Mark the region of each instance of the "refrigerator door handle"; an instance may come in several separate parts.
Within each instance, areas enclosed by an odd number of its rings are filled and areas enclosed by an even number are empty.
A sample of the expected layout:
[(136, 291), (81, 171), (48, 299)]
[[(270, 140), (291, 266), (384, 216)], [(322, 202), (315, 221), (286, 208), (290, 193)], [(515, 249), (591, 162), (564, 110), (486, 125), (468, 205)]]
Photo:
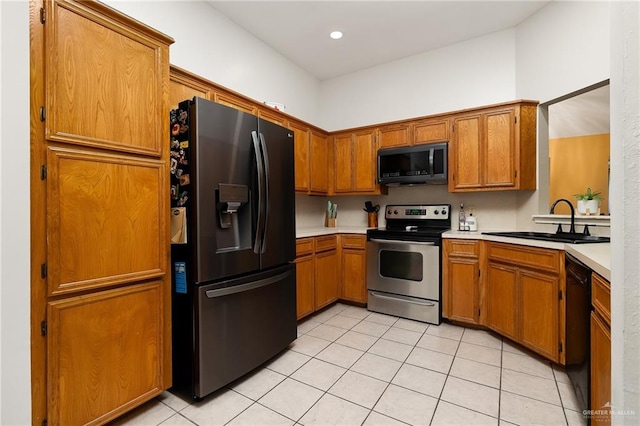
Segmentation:
[(264, 162), (262, 158), (262, 151), (260, 147), (260, 142), (256, 131), (252, 131), (251, 134), (256, 158), (256, 162), (258, 177), (258, 215), (256, 227), (256, 233), (253, 250), (256, 254), (260, 253), (262, 244), (264, 221), (264, 193), (263, 195), (264, 189)]
[(262, 155), (264, 164), (264, 175), (265, 179), (264, 186), (265, 189), (264, 206), (265, 213), (264, 218), (261, 253), (265, 253), (267, 241), (266, 237), (267, 233), (267, 227), (269, 219), (270, 210), (269, 199), (269, 178), (270, 176), (268, 155), (264, 136), (261, 132), (259, 135), (260, 139), (260, 143), (262, 151)]
[(292, 269), (283, 273), (271, 277), (248, 283), (224, 288), (208, 290), (205, 293), (208, 299), (244, 292), (266, 286), (283, 280), (292, 273)]

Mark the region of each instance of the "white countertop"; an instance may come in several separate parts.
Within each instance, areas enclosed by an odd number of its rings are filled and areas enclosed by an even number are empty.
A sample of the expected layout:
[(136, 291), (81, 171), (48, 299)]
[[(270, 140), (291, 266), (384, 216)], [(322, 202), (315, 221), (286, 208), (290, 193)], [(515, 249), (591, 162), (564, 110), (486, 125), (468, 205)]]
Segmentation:
[(340, 226), (331, 228), (322, 226), (318, 226), (316, 227), (302, 227), (296, 229), (296, 238), (312, 237), (315, 236), (336, 234), (341, 233), (345, 233), (366, 234), (368, 228), (361, 226)]
[(596, 272), (604, 278), (610, 281), (610, 243), (573, 244), (516, 238), (505, 237), (492, 235), (486, 235), (479, 231), (463, 231), (451, 230), (443, 234), (443, 238), (473, 239), (508, 243), (529, 246), (562, 250), (578, 259), (591, 269)]

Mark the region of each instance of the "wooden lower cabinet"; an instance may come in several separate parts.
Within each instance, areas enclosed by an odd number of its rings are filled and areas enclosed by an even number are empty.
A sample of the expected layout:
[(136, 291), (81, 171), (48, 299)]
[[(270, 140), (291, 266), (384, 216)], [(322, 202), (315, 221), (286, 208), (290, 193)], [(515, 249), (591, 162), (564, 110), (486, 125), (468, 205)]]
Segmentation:
[(334, 302), (338, 299), (340, 286), (339, 279), (339, 260), (336, 248), (315, 254), (315, 306), (316, 310), (320, 309)]
[(366, 235), (344, 234), (341, 237), (341, 280), (342, 286), (341, 299), (359, 303), (367, 303), (366, 272)]
[(520, 271), (519, 284), (520, 296), (518, 301), (519, 305), (517, 309), (520, 326), (520, 343), (534, 350), (547, 358), (557, 360), (559, 356), (559, 331), (560, 326), (559, 317), (559, 299), (558, 295), (560, 282), (560, 277), (524, 269)]
[(484, 326), (508, 338), (557, 363), (564, 364), (564, 354), (562, 350), (564, 343), (564, 255), (564, 251), (512, 244), (466, 239), (443, 239), (443, 317), (465, 323)]
[(162, 332), (163, 310), (169, 308), (163, 302), (163, 281), (152, 282), (62, 299), (48, 304), (48, 334), (50, 339), (47, 352), (48, 362), (48, 423), (55, 425), (102, 423), (113, 418), (113, 413), (134, 407), (162, 392), (163, 336)]
[[(592, 302), (593, 310), (591, 314), (591, 331), (590, 335), (591, 343), (590, 371), (591, 375), (590, 410), (607, 411), (611, 401), (611, 358), (610, 285), (606, 280), (593, 272), (592, 277)], [(599, 414), (591, 419), (591, 424), (601, 424), (606, 425), (611, 424), (611, 415), (607, 414)]]
[(517, 300), (517, 268), (507, 265), (497, 264), (489, 261), (487, 269), (486, 286), (486, 325), (495, 331), (516, 341), (518, 333), (517, 328), (518, 317), (516, 312)]
[(476, 240), (458, 239), (444, 239), (443, 262), (443, 316), (451, 320), (474, 324), (480, 324), (481, 297), (480, 254), (481, 242)]
[(297, 318), (299, 319), (314, 312), (315, 308), (314, 264), (314, 259), (312, 255), (305, 255), (296, 259), (296, 289), (297, 311)]
[(366, 303), (366, 236), (357, 234), (342, 234), (303, 238), (298, 238), (296, 242), (297, 290), (297, 318), (300, 319), (338, 300), (360, 303)]
[(487, 242), (486, 299), (486, 326), (543, 356), (555, 362), (563, 363), (564, 357), (562, 350), (564, 338), (561, 328), (565, 323), (559, 319), (563, 313), (564, 273), (564, 255), (562, 251), (509, 244)]

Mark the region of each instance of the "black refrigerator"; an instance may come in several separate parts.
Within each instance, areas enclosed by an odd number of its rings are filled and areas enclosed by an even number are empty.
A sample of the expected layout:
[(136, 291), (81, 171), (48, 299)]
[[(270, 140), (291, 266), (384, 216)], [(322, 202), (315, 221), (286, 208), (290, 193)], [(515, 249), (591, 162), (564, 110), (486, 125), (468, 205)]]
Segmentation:
[(197, 97), (180, 103), (178, 109), (171, 111), (171, 155), (172, 263), (173, 269), (172, 294), (173, 389), (198, 400), (251, 371), (283, 350), (297, 337), (296, 307), (295, 232), (294, 164), (293, 135), (288, 129), (235, 109)]

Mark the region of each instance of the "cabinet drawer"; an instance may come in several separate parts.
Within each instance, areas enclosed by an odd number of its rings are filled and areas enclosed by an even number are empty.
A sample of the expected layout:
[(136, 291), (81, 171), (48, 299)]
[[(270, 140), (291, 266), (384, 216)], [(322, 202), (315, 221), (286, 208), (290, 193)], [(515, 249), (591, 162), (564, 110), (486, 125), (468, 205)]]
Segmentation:
[(599, 275), (595, 273), (592, 273), (592, 304), (597, 312), (604, 318), (609, 326), (611, 325), (610, 291), (610, 283)]
[(310, 238), (300, 238), (296, 240), (296, 257), (304, 256), (305, 255), (309, 255), (313, 253), (313, 238), (309, 237)]
[(334, 234), (329, 236), (316, 237), (314, 241), (315, 241), (315, 252), (318, 253), (338, 248), (337, 247), (337, 238)]
[(445, 242), (445, 246), (449, 256), (467, 257), (471, 257), (476, 258), (479, 256), (480, 246), (480, 242), (475, 240), (457, 239), (446, 239)]
[(343, 234), (341, 237), (341, 244), (343, 248), (360, 249), (365, 249), (366, 241), (366, 235), (348, 234)]
[(558, 250), (548, 249), (526, 246), (521, 246), (512, 244), (498, 243), (490, 242), (487, 248), (487, 257), (492, 260), (509, 263), (519, 267), (528, 267), (540, 271), (544, 271), (556, 274), (560, 274), (563, 257), (563, 253)]

